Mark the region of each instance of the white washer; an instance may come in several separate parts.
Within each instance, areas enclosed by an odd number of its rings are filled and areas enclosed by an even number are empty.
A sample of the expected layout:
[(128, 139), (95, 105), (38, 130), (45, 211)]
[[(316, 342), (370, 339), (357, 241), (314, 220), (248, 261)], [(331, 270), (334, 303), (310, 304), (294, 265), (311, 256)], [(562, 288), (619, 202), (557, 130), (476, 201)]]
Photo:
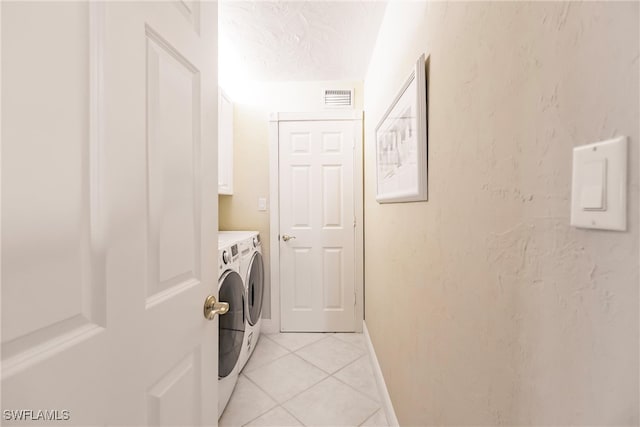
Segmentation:
[(264, 290), (264, 267), (260, 235), (258, 231), (234, 231), (232, 232), (219, 232), (223, 235), (238, 242), (240, 253), (240, 274), (244, 281), (245, 291), (245, 313), (246, 327), (245, 336), (240, 357), (240, 370), (244, 367), (254, 351), (260, 337), (261, 319)]
[(219, 316), (218, 392), (218, 415), (221, 416), (228, 402), (237, 382), (239, 373), (241, 369), (240, 358), (242, 351), (246, 326), (244, 314), (244, 283), (239, 273), (240, 259), (239, 248), (237, 244), (231, 244), (223, 239), (219, 239), (218, 264), (219, 277), (218, 284), (218, 301), (229, 303), (229, 310), (226, 314)]

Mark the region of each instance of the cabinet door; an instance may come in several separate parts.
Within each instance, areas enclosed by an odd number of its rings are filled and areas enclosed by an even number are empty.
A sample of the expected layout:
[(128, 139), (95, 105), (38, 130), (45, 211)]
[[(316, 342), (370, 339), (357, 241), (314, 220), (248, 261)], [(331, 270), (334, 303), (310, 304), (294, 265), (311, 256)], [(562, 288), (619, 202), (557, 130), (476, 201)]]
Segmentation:
[(225, 195), (233, 195), (233, 143), (234, 139), (233, 126), (233, 104), (224, 92), (220, 91), (219, 100), (219, 130), (218, 187), (218, 193)]

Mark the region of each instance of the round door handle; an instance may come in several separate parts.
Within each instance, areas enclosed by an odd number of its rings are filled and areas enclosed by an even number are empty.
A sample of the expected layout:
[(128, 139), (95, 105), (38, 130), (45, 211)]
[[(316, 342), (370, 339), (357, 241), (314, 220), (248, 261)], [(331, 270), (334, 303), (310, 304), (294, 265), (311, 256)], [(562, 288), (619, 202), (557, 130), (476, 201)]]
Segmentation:
[(296, 239), (296, 237), (294, 236), (290, 236), (285, 234), (285, 235), (282, 236), (283, 241), (287, 242), (288, 241), (292, 239)]
[(216, 314), (221, 315), (226, 314), (229, 310), (229, 303), (225, 302), (217, 302), (215, 295), (210, 295), (205, 299), (204, 310), (204, 317), (208, 320), (213, 320)]

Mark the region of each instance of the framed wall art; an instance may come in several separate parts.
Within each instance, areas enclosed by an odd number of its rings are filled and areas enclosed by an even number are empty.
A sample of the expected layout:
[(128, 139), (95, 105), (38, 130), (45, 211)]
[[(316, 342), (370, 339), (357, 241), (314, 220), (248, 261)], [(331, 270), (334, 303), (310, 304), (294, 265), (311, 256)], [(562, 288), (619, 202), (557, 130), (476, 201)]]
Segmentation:
[(381, 203), (427, 201), (427, 102), (425, 62), (425, 54), (419, 57), (411, 74), (386, 112), (376, 128), (376, 159), (377, 185), (376, 200)]

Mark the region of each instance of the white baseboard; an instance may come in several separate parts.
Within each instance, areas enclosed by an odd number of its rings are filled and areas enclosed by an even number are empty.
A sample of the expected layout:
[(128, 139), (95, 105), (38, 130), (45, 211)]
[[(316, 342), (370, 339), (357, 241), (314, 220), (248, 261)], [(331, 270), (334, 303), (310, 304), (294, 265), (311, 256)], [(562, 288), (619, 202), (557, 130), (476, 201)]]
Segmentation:
[(383, 375), (375, 353), (375, 350), (372, 344), (367, 327), (366, 322), (363, 320), (363, 331), (366, 344), (369, 352), (371, 363), (373, 368), (378, 390), (380, 395), (382, 398), (382, 404), (389, 426), (398, 427), (399, 423), (395, 413), (391, 399), (389, 395)]

